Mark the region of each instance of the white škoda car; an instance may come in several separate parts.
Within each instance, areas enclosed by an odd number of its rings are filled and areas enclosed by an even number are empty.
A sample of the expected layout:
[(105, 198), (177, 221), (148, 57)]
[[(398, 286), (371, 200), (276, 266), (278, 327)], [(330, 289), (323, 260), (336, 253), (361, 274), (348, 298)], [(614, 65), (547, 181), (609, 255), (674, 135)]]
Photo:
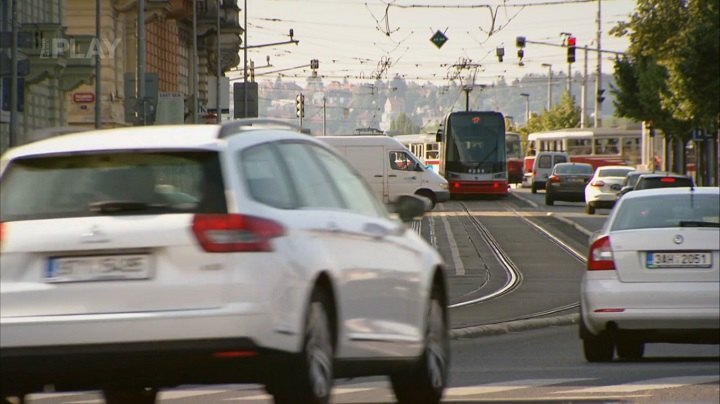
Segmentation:
[(261, 120), (242, 120), (219, 125), (190, 125), (122, 128), (61, 136), (12, 149), (2, 157), (0, 220), (1, 315), (0, 326), (1, 387), (3, 396), (21, 396), (53, 386), (55, 391), (101, 389), (108, 402), (154, 402), (158, 389), (184, 384), (264, 383), (276, 402), (329, 403), (334, 377), (388, 374), (400, 402), (438, 402), (446, 385), (449, 362), (447, 299), (443, 263), (438, 253), (405, 223), (422, 214), (426, 204), (412, 196), (401, 197), (392, 207), (402, 220), (392, 218), (354, 170), (327, 145), (296, 130)]

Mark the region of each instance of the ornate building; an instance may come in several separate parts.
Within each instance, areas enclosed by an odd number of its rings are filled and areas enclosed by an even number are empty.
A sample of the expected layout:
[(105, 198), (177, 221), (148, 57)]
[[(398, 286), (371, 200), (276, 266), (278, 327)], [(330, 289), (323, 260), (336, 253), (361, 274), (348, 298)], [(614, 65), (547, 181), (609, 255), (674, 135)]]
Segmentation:
[[(100, 126), (104, 128), (141, 124), (164, 123), (203, 122), (209, 94), (208, 82), (216, 76), (218, 58), (222, 75), (240, 63), (239, 53), (243, 29), (239, 24), (239, 8), (236, 0), (144, 0), (144, 36), (141, 43), (144, 48), (145, 103), (136, 102), (136, 82), (138, 70), (138, 0), (24, 0), (17, 1), (19, 32), (28, 31), (35, 42), (31, 48), (19, 47), (17, 60), (30, 59), (30, 72), (19, 79), (19, 108), (15, 115), (17, 124), (13, 144), (22, 144), (55, 134), (47, 128), (66, 127), (95, 127), (95, 106), (100, 105)], [(0, 0), (3, 32), (11, 32), (11, 0)], [(4, 148), (9, 144), (9, 111), (2, 111), (0, 126)], [(95, 62), (100, 59), (100, 93), (96, 95)], [(100, 37), (96, 38), (96, 1), (100, 7)], [(194, 60), (193, 32), (197, 39), (197, 64)], [(197, 97), (198, 111), (193, 115), (194, 97)], [(193, 24), (193, 4), (196, 5), (196, 25)], [(3, 62), (3, 78), (9, 75)], [(6, 85), (3, 79), (3, 94), (7, 93)], [(216, 52), (220, 40), (220, 56)], [(193, 78), (197, 73), (197, 89)], [(218, 35), (218, 14), (220, 31)]]

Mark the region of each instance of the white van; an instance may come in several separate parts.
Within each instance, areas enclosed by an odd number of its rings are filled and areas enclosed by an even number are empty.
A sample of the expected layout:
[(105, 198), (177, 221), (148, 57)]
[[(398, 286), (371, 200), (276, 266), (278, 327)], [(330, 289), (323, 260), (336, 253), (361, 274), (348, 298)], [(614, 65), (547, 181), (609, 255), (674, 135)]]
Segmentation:
[(428, 198), (434, 207), (436, 203), (449, 200), (450, 195), (447, 180), (428, 168), (424, 167), (410, 151), (396, 139), (386, 136), (317, 136), (319, 140), (325, 141), (343, 155), (366, 180), (372, 188), (376, 195), (385, 203), (393, 201), (402, 194), (415, 194)]
[(548, 178), (555, 164), (569, 162), (570, 160), (567, 152), (555, 151), (541, 151), (536, 154), (533, 166), (531, 180), (531, 189), (532, 193), (536, 193), (538, 189), (545, 189)]

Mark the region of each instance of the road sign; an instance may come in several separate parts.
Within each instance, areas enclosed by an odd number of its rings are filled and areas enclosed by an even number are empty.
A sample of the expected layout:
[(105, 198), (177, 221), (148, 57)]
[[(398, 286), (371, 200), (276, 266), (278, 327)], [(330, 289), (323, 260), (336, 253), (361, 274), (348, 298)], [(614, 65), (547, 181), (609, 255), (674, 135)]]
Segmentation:
[(78, 103), (91, 103), (95, 102), (95, 94), (90, 92), (77, 92), (72, 94), (72, 98), (73, 102)]
[(448, 38), (445, 34), (438, 30), (430, 39), (433, 44), (435, 44), (438, 49), (441, 48), (448, 39)]

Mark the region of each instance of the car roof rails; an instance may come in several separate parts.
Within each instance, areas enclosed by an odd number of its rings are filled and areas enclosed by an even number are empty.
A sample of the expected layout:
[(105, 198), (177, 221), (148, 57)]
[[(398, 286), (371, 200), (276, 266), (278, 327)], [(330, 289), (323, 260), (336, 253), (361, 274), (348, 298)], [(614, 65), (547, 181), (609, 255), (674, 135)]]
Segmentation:
[(233, 120), (221, 124), (221, 128), (218, 137), (221, 139), (244, 132), (265, 129), (287, 129), (298, 132), (307, 133), (305, 130), (297, 125), (276, 119), (260, 118), (246, 118), (244, 119)]

